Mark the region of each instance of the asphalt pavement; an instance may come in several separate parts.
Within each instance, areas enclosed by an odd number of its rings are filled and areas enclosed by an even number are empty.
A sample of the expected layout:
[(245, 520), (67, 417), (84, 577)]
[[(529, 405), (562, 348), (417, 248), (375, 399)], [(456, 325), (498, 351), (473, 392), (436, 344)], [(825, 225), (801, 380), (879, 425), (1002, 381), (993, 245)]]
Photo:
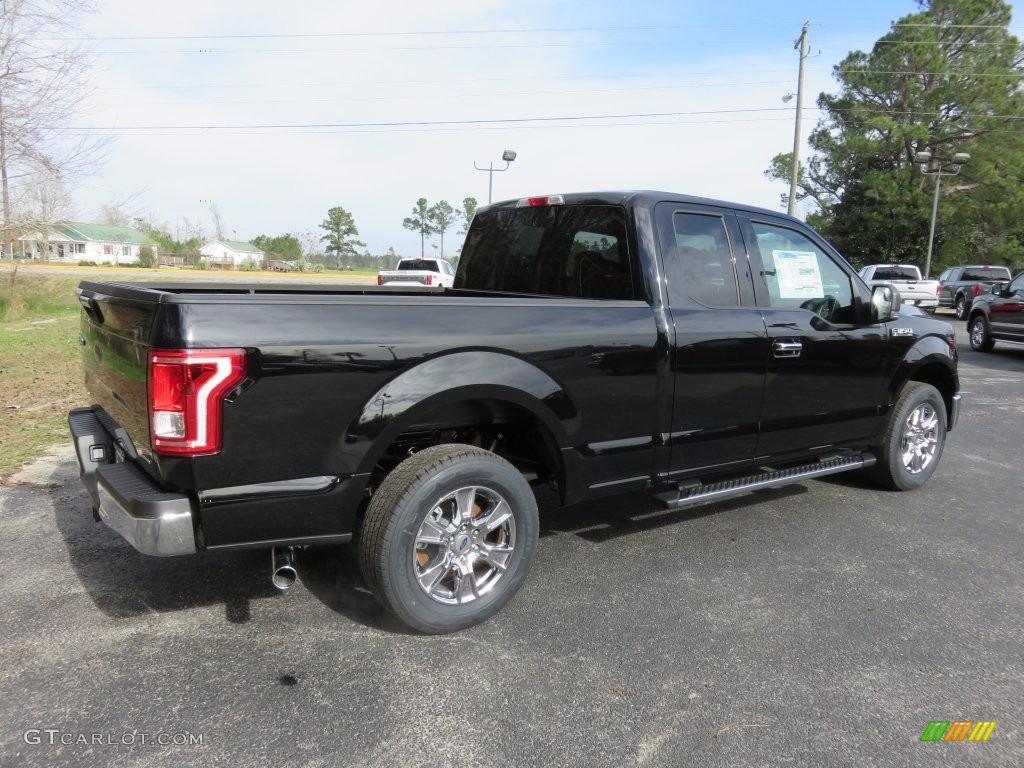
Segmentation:
[[(0, 492), (0, 622), (0, 766), (42, 766), (775, 766), (1024, 765), (1024, 533), (1020, 478), (1024, 398), (1024, 349), (1000, 344), (988, 355), (971, 352), (958, 322), (963, 415), (931, 484), (912, 494), (880, 491), (846, 474), (672, 513), (655, 512), (641, 496), (563, 509), (549, 493), (540, 493), (543, 533), (530, 578), (514, 601), (485, 625), (442, 638), (412, 635), (384, 614), (364, 588), (346, 547), (304, 552), (298, 585), (285, 595), (270, 587), (270, 554), (260, 551), (163, 559), (141, 556), (104, 525), (94, 522), (67, 449), (42, 460)], [(930, 721), (996, 721), (987, 742), (921, 742)]]

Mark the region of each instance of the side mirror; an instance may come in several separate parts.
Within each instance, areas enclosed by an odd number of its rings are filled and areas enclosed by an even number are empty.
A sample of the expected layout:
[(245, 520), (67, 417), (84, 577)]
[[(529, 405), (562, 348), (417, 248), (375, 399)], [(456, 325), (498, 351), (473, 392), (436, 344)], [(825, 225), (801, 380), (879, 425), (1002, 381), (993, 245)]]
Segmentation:
[(1002, 281), (1001, 282), (997, 282), (992, 285), (989, 290), (990, 293), (999, 295), (1005, 292), (1008, 286), (1008, 282)]
[(893, 285), (879, 285), (872, 288), (871, 302), (872, 322), (883, 322), (895, 320), (899, 315), (901, 300), (898, 290)]

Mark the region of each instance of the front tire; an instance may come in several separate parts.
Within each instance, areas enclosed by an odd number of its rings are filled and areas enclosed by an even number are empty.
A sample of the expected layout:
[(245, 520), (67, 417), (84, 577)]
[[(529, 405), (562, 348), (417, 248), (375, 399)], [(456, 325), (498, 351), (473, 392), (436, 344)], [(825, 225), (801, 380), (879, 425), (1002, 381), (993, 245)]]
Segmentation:
[(363, 575), (378, 600), (408, 626), (425, 633), (436, 634), (456, 631), (480, 623), (499, 611), (518, 591), (526, 577), (536, 549), (539, 525), (536, 501), (528, 483), (513, 466), (493, 453), (469, 445), (438, 445), (413, 454), (388, 475), (375, 492), (368, 507), (359, 540), (360, 565)]
[(979, 314), (969, 322), (969, 335), (970, 345), (973, 350), (983, 352), (988, 352), (992, 350), (995, 342), (991, 335), (988, 322), (984, 315)]
[(946, 437), (946, 415), (945, 404), (939, 391), (930, 384), (911, 381), (905, 385), (891, 412), (883, 443), (876, 449), (878, 461), (868, 472), (881, 486), (900, 491), (911, 490), (922, 486), (929, 480), (939, 464)]

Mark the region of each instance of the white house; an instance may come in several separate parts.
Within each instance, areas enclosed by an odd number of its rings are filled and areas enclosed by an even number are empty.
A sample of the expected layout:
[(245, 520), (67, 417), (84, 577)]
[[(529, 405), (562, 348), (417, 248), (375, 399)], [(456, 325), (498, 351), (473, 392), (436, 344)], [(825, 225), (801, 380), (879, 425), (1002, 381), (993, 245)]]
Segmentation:
[(205, 244), (200, 248), (200, 253), (209, 260), (211, 264), (229, 268), (237, 268), (245, 259), (250, 259), (259, 264), (264, 260), (264, 252), (250, 243), (231, 240), (221, 240), (217, 239)]
[(30, 232), (18, 238), (24, 258), (70, 263), (85, 261), (114, 264), (138, 262), (140, 248), (148, 245), (157, 257), (157, 247), (155, 242), (142, 232), (131, 227), (104, 225), (79, 222), (63, 221), (47, 227), (45, 232), (39, 231)]

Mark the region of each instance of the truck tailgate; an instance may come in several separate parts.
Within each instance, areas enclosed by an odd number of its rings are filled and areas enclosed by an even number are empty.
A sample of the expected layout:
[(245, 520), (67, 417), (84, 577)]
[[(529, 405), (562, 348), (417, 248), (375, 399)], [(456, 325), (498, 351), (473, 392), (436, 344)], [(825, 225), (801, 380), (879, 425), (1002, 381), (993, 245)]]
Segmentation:
[(94, 404), (100, 405), (127, 434), (120, 435), (119, 448), (130, 454), (151, 452), (148, 418), (147, 359), (151, 333), (158, 306), (157, 294), (140, 291), (133, 297), (130, 291), (117, 291), (115, 296), (103, 291), (111, 289), (111, 283), (103, 286), (84, 283), (77, 289), (83, 309), (79, 340), (83, 348), (83, 362), (86, 386)]

